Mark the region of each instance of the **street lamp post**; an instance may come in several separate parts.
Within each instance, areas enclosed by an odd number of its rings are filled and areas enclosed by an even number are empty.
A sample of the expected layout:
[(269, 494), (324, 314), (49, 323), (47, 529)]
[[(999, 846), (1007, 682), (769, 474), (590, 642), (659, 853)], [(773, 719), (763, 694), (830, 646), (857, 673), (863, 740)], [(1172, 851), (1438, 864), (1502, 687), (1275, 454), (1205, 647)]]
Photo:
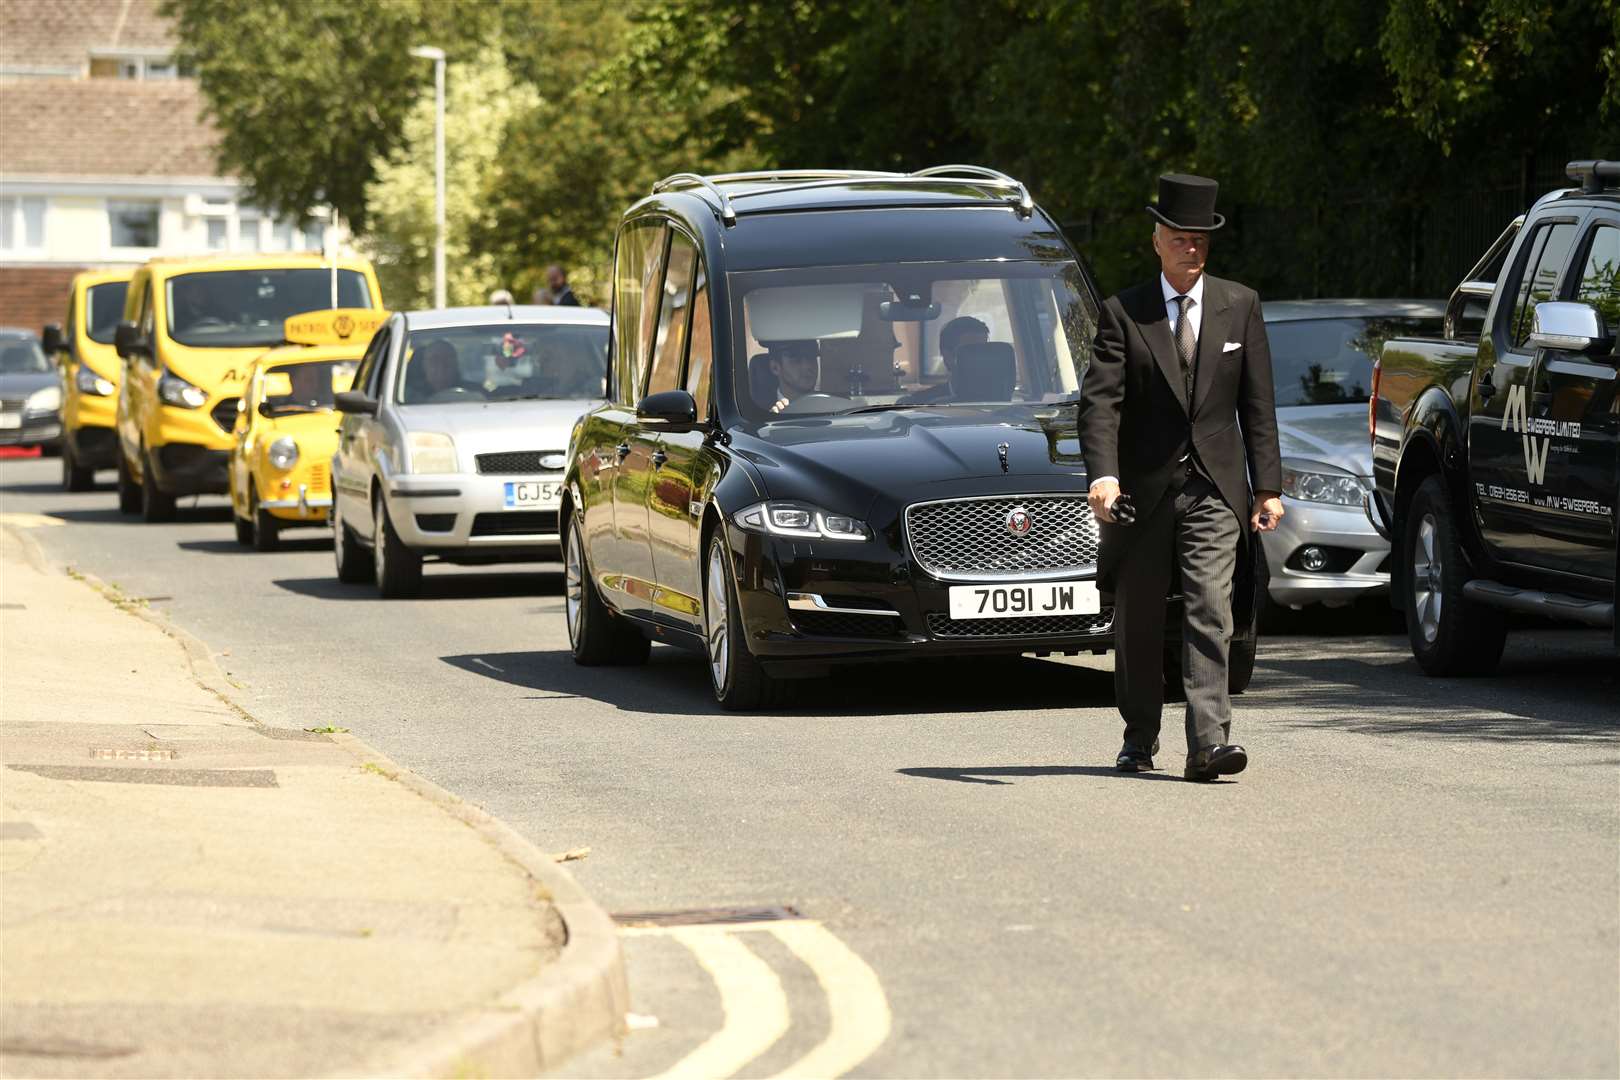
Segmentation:
[(432, 60), (435, 66), (435, 240), (434, 263), (434, 307), (441, 308), (447, 307), (446, 288), (446, 233), (445, 144), (445, 70), (446, 54), (442, 49), (430, 46), (419, 46), (409, 49), (413, 57)]

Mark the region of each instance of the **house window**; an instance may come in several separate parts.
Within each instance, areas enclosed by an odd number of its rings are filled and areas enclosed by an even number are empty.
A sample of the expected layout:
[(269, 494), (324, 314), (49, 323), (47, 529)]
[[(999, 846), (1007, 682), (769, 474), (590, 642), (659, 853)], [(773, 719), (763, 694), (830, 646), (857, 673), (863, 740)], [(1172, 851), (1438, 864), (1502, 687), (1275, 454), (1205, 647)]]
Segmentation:
[(261, 249), (260, 232), (260, 217), (255, 213), (250, 213), (243, 211), (238, 218), (237, 239), (237, 250), (251, 252), (256, 252)]
[(44, 247), (44, 224), (46, 200), (42, 197), (0, 197), (0, 250), (18, 250), (39, 249)]
[(107, 205), (110, 230), (110, 243), (113, 248), (155, 248), (159, 246), (160, 221), (160, 205), (157, 201), (132, 200), (128, 201), (109, 201)]
[(220, 217), (206, 218), (207, 237), (206, 242), (208, 250), (226, 250), (228, 246), (228, 219)]

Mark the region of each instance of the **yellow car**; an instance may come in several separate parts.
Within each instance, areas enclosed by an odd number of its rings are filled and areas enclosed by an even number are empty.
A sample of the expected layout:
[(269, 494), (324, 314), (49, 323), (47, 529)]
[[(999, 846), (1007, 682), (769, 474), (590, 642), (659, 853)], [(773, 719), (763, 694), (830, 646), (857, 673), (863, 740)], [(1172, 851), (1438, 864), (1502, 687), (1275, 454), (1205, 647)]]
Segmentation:
[(61, 455), (64, 489), (75, 492), (92, 489), (95, 470), (116, 466), (115, 411), (121, 367), (113, 341), (123, 310), (132, 270), (83, 271), (72, 279), (65, 323), (45, 325), (42, 336), (44, 351), (59, 364), (63, 382), (62, 426), (63, 432)]
[(286, 320), (318, 308), (383, 309), (373, 266), (364, 259), (339, 259), (334, 266), (315, 254), (153, 259), (135, 271), (115, 339), (125, 367), (116, 412), (119, 509), (150, 522), (173, 520), (178, 495), (228, 492), (228, 464), (241, 394), (249, 366), (267, 348), (281, 344)]
[(292, 344), (267, 351), (251, 364), (235, 427), (228, 481), (237, 540), (260, 551), (276, 550), (282, 529), (300, 525), (325, 525), (331, 508), (330, 463), (337, 446), (337, 420), (333, 408), (333, 394), (350, 389), (358, 362), (375, 330), (385, 322), (388, 313), (366, 309), (313, 311), (286, 320), (284, 338)]

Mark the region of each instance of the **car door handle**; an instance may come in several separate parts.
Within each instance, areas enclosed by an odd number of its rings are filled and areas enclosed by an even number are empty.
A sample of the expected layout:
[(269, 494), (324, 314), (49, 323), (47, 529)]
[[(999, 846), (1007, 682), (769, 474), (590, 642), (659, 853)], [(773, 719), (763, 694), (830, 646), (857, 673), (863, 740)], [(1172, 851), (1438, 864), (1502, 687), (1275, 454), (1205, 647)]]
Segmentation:
[(668, 461), (668, 456), (661, 448), (652, 455), (651, 459), (652, 463), (655, 468), (660, 468)]
[(630, 455), (631, 449), (628, 443), (619, 443), (615, 449), (617, 458), (621, 461)]

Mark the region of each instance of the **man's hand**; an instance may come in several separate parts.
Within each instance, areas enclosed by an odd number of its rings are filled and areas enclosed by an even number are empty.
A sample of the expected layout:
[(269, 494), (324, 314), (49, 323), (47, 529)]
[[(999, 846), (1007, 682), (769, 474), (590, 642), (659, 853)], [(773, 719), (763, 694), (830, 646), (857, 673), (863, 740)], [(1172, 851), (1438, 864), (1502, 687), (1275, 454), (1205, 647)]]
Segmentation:
[(1112, 512), (1114, 502), (1120, 497), (1120, 487), (1116, 481), (1104, 479), (1090, 486), (1088, 496), (1089, 505), (1096, 519), (1102, 523), (1115, 524), (1115, 519)]
[(1263, 493), (1256, 496), (1250, 523), (1252, 531), (1263, 532), (1275, 531), (1285, 513), (1283, 505), (1279, 497), (1273, 494)]

